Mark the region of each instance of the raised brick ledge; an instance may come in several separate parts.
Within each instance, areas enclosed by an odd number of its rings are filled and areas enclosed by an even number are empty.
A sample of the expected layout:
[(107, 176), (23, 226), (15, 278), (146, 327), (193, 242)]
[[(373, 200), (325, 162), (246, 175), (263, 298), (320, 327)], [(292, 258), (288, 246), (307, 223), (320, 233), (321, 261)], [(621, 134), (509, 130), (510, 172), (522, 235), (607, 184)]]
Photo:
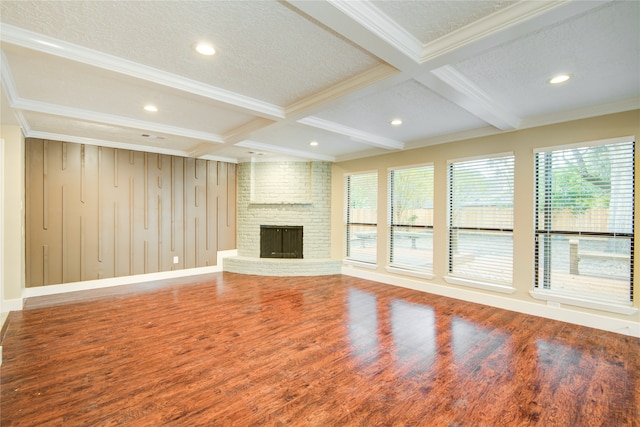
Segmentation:
[(336, 259), (276, 259), (236, 256), (223, 258), (223, 271), (244, 274), (251, 274), (267, 276), (309, 276), (341, 274), (342, 260)]

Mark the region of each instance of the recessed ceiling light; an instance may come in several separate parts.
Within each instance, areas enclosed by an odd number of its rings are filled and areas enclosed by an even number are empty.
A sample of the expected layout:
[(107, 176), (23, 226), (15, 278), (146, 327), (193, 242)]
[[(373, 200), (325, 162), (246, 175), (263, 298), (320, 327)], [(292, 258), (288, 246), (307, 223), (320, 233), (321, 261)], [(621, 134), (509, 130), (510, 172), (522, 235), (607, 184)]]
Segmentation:
[(194, 47), (197, 52), (203, 55), (207, 56), (211, 56), (215, 54), (216, 52), (215, 48), (210, 44), (208, 43), (203, 42), (199, 42)]
[(308, 144), (311, 146), (315, 146), (314, 147), (319, 145), (320, 144), (316, 141), (312, 141)]
[(144, 106), (144, 110), (150, 112), (157, 112), (158, 110), (158, 109), (155, 105), (149, 104)]
[(571, 75), (567, 74), (560, 74), (548, 80), (548, 83), (554, 85), (566, 82), (567, 81), (571, 78)]
[(394, 119), (390, 121), (390, 124), (394, 126), (398, 126), (402, 124), (404, 122), (400, 119)]

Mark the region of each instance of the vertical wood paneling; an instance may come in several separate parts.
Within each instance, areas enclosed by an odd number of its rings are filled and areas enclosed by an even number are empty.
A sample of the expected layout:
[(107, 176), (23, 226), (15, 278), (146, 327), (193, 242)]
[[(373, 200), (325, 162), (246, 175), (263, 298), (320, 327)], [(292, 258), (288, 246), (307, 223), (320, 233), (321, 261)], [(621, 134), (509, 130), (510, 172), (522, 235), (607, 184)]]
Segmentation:
[(83, 218), (84, 217), (80, 216), (79, 221), (80, 246), (79, 255), (80, 279), (80, 281), (85, 280), (85, 238)]
[(80, 148), (80, 202), (85, 204), (85, 185), (86, 187), (85, 178), (85, 145), (81, 145)]
[(162, 229), (163, 224), (162, 219), (163, 219), (162, 212), (162, 197), (159, 193), (157, 200), (157, 207), (158, 227), (157, 231), (158, 247), (158, 261), (157, 259), (158, 267), (158, 271), (163, 271), (163, 264), (162, 260), (163, 248), (163, 227)]
[(189, 159), (183, 158), (182, 161), (182, 197), (181, 204), (183, 208), (182, 213), (182, 231), (183, 229), (182, 238), (183, 257), (182, 265), (186, 268), (190, 268), (190, 259), (189, 255), (188, 235), (189, 237), (188, 228), (189, 224), (187, 220), (188, 216), (188, 203), (187, 198), (189, 193), (187, 187), (187, 176), (189, 163)]
[(113, 217), (114, 222), (113, 245), (114, 253), (113, 251), (114, 268), (113, 277), (118, 277), (118, 237), (119, 233), (118, 220), (118, 205), (117, 200), (112, 207), (114, 212)]
[(49, 246), (45, 244), (42, 249), (43, 249), (43, 284), (48, 286), (49, 282)]
[[(28, 267), (25, 271), (25, 284), (27, 286), (34, 281), (33, 277), (38, 277), (42, 278), (42, 259), (37, 255), (38, 246), (29, 246), (27, 243), (25, 254), (25, 266), (33, 266), (32, 272)], [(38, 216), (38, 212), (32, 212), (25, 210), (25, 240), (27, 242), (31, 241), (33, 232), (29, 225), (33, 223), (37, 228), (42, 227), (41, 233), (43, 234), (47, 231), (41, 226), (45, 223), (41, 217), (34, 221), (32, 216)], [(29, 163), (38, 161), (38, 156), (25, 156), (25, 171), (30, 169)], [(25, 178), (25, 188), (32, 189), (30, 176), (26, 173)], [(30, 205), (31, 192), (25, 195), (25, 207)], [(35, 173), (41, 173), (38, 167), (34, 167)], [(38, 197), (37, 186), (34, 192), (36, 197)], [(41, 202), (43, 199), (41, 194), (39, 194)], [(39, 191), (43, 191), (42, 185)], [(0, 192), (4, 193), (4, 188)], [(39, 162), (42, 163), (41, 157)], [(34, 144), (38, 144), (37, 140)], [(38, 221), (40, 225), (37, 225)]]
[(206, 179), (205, 188), (205, 196), (206, 194), (205, 203), (205, 234), (206, 250), (209, 251), (210, 249), (210, 225), (211, 219), (210, 214), (211, 192), (211, 184), (210, 186), (211, 176), (210, 178), (211, 160), (206, 163), (205, 175)]
[(175, 180), (176, 176), (175, 171), (175, 159), (173, 156), (171, 159), (171, 201), (171, 217), (170, 221), (171, 227), (171, 251), (174, 252), (175, 250), (175, 241), (176, 213), (176, 197), (175, 192), (176, 184)]
[(103, 257), (103, 227), (104, 229), (102, 215), (103, 210), (102, 193), (102, 147), (98, 147), (98, 158), (97, 177), (98, 203), (98, 226), (97, 230), (98, 236), (98, 261), (102, 263)]
[(49, 185), (48, 176), (48, 162), (49, 156), (48, 145), (48, 141), (44, 141), (44, 145), (43, 148), (44, 152), (42, 158), (43, 162), (42, 166), (43, 170), (43, 184), (42, 188), (43, 202), (43, 229), (46, 230), (48, 229), (49, 217), (48, 189)]
[(236, 165), (225, 163), (218, 163), (218, 208), (215, 214), (218, 221), (217, 227), (218, 237), (218, 246), (217, 250), (227, 250), (236, 248), (235, 206), (236, 194), (235, 190), (236, 180)]
[[(132, 176), (129, 181), (129, 207), (128, 211), (129, 215), (129, 228), (128, 232), (129, 246), (129, 275), (134, 275), (134, 207), (133, 203), (134, 199), (134, 179)], [(130, 155), (130, 164), (133, 164), (133, 157), (134, 156)]]
[(114, 160), (113, 175), (114, 181), (113, 186), (117, 188), (118, 186), (118, 149), (114, 149)]
[(67, 149), (68, 143), (64, 142), (62, 144), (62, 170), (66, 170), (67, 164)]
[(147, 230), (149, 221), (148, 202), (148, 172), (149, 174), (148, 167), (148, 153), (144, 153), (144, 179), (143, 183), (144, 187), (144, 202), (143, 200), (144, 208), (144, 229)]
[(199, 233), (199, 218), (195, 216), (194, 221), (194, 234), (193, 238), (194, 242), (194, 257), (196, 261), (196, 267), (198, 267), (198, 260), (200, 260), (199, 243), (200, 234)]
[[(231, 182), (226, 164), (212, 161), (54, 141), (26, 138), (26, 238), (27, 286), (30, 287), (211, 265), (215, 265), (220, 240), (224, 242), (235, 241), (235, 228), (226, 224), (235, 224), (235, 218), (228, 218), (228, 213), (235, 209), (235, 200), (226, 200), (235, 190), (226, 188)], [(178, 256), (179, 262), (173, 265), (173, 256)], [(224, 179), (217, 178), (224, 169)], [(223, 236), (231, 230), (234, 236)], [(231, 211), (225, 203), (232, 203)]]
[(65, 274), (67, 269), (66, 266), (66, 259), (65, 255), (67, 251), (67, 240), (68, 236), (66, 222), (66, 212), (65, 205), (66, 207), (65, 198), (65, 186), (63, 185), (61, 189), (61, 217), (62, 221), (61, 226), (62, 245), (61, 258), (61, 265), (62, 283), (66, 283), (68, 275)]

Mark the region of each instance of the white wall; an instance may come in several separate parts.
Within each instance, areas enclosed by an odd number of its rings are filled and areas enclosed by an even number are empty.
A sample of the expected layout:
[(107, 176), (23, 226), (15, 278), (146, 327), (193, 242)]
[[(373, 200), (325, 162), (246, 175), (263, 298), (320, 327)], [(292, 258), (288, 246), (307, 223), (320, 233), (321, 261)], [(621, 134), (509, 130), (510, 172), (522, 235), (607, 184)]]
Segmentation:
[(2, 185), (0, 190), (3, 207), (2, 212), (2, 244), (2, 288), (1, 292), (2, 302), (1, 310), (5, 314), (9, 311), (22, 309), (22, 297), (25, 281), (25, 266), (24, 201), (24, 178), (25, 174), (24, 163), (24, 138), (19, 126), (1, 126), (0, 131), (0, 138), (4, 140), (1, 164)]

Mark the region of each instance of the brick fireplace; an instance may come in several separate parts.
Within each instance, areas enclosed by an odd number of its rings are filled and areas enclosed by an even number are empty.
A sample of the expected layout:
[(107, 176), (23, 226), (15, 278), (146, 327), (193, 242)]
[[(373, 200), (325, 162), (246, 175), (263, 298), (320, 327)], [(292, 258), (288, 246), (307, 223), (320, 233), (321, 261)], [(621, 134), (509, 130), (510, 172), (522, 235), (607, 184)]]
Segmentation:
[[(331, 162), (304, 162), (282, 161), (280, 162), (248, 162), (238, 164), (237, 215), (237, 236), (238, 256), (225, 258), (223, 262), (224, 271), (248, 274), (289, 276), (308, 275), (341, 274), (341, 260), (330, 259), (331, 197)], [(261, 257), (261, 229), (275, 229), (286, 225), (295, 226), (303, 230), (302, 253), (299, 258), (279, 257)]]

